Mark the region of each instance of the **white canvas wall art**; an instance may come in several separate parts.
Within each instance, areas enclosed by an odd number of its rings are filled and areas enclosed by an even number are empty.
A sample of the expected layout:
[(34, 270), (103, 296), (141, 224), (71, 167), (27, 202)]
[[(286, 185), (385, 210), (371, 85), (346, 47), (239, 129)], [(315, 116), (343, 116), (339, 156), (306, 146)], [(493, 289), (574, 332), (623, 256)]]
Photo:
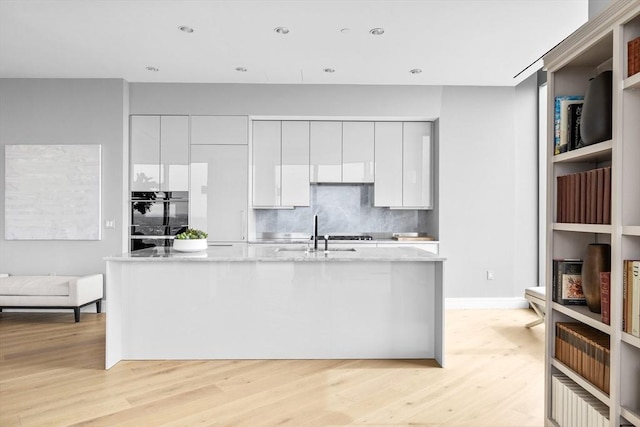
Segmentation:
[(101, 145), (5, 145), (5, 240), (101, 240)]

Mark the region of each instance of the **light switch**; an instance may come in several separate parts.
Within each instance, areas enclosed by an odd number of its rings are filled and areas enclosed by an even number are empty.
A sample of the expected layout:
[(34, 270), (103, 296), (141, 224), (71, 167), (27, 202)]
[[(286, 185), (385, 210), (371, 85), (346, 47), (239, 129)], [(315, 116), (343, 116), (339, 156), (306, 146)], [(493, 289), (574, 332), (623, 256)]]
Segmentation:
[(115, 220), (111, 219), (105, 221), (105, 228), (110, 229), (114, 229), (115, 227)]

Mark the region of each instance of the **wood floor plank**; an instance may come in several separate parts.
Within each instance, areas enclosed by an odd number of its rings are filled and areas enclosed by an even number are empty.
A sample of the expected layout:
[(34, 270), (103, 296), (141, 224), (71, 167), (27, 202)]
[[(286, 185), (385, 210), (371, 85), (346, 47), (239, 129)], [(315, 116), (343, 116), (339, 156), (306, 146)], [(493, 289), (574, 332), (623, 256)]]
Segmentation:
[(108, 371), (104, 371), (104, 340), (105, 314), (83, 313), (81, 323), (75, 323), (70, 313), (0, 313), (0, 426), (223, 426), (379, 426), (539, 427), (543, 425), (543, 364), (544, 326), (528, 329), (523, 326), (537, 317), (530, 310), (449, 310), (446, 314), (446, 344), (447, 366), (441, 369), (434, 361), (396, 360), (264, 360), (123, 361)]

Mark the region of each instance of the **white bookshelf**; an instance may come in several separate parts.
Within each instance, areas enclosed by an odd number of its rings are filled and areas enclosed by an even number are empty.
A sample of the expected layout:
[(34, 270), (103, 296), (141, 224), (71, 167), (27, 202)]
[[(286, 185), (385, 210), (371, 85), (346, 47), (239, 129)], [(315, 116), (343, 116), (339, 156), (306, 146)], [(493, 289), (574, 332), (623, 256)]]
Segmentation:
[[(640, 427), (640, 339), (622, 331), (622, 305), (623, 259), (640, 259), (640, 121), (640, 73), (627, 77), (627, 42), (640, 35), (640, 0), (619, 0), (614, 2), (596, 18), (585, 24), (545, 56), (544, 61), (548, 74), (548, 93), (547, 204), (546, 282), (551, 289), (553, 259), (583, 258), (588, 243), (609, 243), (611, 247), (611, 294), (610, 325), (603, 324), (600, 314), (590, 312), (586, 306), (567, 306), (552, 302), (551, 292), (547, 293), (546, 339), (545, 372), (545, 417), (547, 426), (561, 425), (552, 418), (552, 398), (551, 375), (561, 372), (609, 408), (610, 426), (633, 425)], [(613, 139), (554, 156), (554, 100), (557, 95), (584, 95), (590, 78), (605, 70), (613, 70)], [(611, 165), (611, 224), (590, 224), (560, 223), (556, 221), (556, 177), (597, 168)], [(557, 322), (579, 322), (590, 326), (608, 335), (610, 339), (610, 373), (609, 394), (603, 391), (555, 358), (555, 335)]]

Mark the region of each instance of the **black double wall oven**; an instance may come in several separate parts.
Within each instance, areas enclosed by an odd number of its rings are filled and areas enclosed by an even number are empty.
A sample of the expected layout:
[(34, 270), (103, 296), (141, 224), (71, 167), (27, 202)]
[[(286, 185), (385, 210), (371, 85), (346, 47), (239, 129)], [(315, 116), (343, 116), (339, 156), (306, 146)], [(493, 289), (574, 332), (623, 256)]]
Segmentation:
[(163, 192), (131, 192), (131, 200), (130, 251), (154, 247), (164, 247), (171, 246), (176, 235), (188, 229), (188, 191), (165, 191)]

